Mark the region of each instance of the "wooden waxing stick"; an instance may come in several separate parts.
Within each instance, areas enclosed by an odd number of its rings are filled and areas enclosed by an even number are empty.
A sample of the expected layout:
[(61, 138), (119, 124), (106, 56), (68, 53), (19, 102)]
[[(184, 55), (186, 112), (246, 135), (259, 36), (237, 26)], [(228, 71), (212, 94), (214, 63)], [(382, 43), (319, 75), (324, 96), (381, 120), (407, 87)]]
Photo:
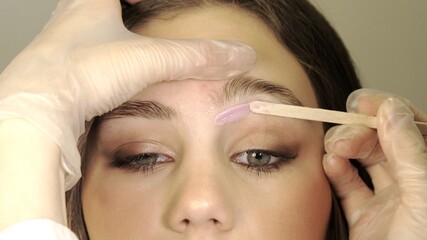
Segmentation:
[[(351, 113), (329, 110), (316, 108), (312, 108), (299, 106), (282, 104), (255, 101), (250, 103), (250, 111), (256, 113), (276, 116), (293, 118), (332, 123), (340, 124), (357, 125), (377, 129), (377, 122), (376, 117), (359, 114), (355, 113)], [(423, 136), (427, 136), (427, 123), (423, 122), (416, 122), (415, 123)]]

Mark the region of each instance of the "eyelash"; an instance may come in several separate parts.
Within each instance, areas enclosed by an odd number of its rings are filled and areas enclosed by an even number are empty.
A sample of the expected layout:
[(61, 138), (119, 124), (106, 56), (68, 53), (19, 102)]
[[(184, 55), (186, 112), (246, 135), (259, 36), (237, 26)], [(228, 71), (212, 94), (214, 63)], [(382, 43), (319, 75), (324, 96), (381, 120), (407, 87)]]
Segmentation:
[[(274, 171), (278, 171), (282, 169), (286, 165), (296, 158), (297, 158), (297, 154), (293, 153), (288, 153), (278, 152), (267, 150), (256, 149), (246, 150), (246, 151), (235, 154), (230, 159), (237, 164), (243, 166), (249, 171), (255, 172), (259, 176), (262, 174), (269, 174)], [(237, 158), (245, 155), (249, 156), (251, 154), (264, 154), (277, 159), (273, 164), (269, 162), (262, 166), (254, 166), (249, 164), (236, 161)]]
[[(252, 172), (256, 172), (259, 177), (262, 174), (268, 174), (274, 171), (278, 171), (280, 170), (291, 161), (297, 157), (297, 154), (283, 153), (276, 152), (267, 150), (254, 149), (256, 150), (248, 150), (232, 155), (231, 160), (232, 161), (241, 166), (244, 166), (247, 170)], [(122, 169), (126, 169), (130, 173), (135, 173), (139, 172), (146, 173), (152, 173), (153, 171), (166, 164), (174, 161), (172, 157), (156, 153), (140, 153), (140, 154), (116, 158), (113, 163), (113, 167)], [(245, 155), (249, 156), (251, 154), (263, 154), (270, 157), (276, 159), (274, 163), (270, 163), (269, 160), (264, 166), (254, 166), (250, 164), (240, 162), (236, 159)], [(151, 158), (155, 156), (156, 160), (146, 164), (139, 164), (138, 161), (142, 161), (147, 158)], [(159, 162), (157, 158), (163, 158), (163, 160)]]
[[(116, 158), (113, 163), (113, 167), (119, 168), (121, 169), (125, 169), (130, 173), (142, 172), (143, 173), (150, 173), (152, 172), (163, 165), (167, 163), (173, 162), (173, 158), (172, 158), (168, 156), (156, 153), (140, 153), (140, 154), (121, 157)], [(146, 158), (148, 157), (155, 157), (157, 158), (162, 157), (166, 159), (165, 161), (159, 162), (157, 161), (146, 164), (140, 164), (136, 162), (138, 161), (145, 160), (142, 158)]]

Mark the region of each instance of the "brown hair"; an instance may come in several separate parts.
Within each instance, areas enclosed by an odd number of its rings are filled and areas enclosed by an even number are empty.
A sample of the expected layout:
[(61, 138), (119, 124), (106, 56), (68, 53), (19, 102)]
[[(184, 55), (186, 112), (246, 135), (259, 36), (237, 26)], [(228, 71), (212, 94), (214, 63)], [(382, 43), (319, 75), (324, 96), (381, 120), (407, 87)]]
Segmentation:
[[(143, 0), (138, 4), (123, 9), (123, 20), (128, 29), (135, 30), (151, 20), (165, 13), (178, 12), (190, 8), (203, 6), (207, 4), (226, 4), (243, 9), (255, 15), (266, 23), (279, 41), (293, 54), (302, 66), (309, 78), (316, 95), (317, 100), (321, 108), (345, 111), (345, 104), (347, 96), (353, 91), (361, 87), (349, 55), (342, 41), (326, 19), (306, 0), (166, 0)], [(69, 223), (69, 227), (83, 240), (89, 239), (85, 227), (80, 196), (82, 181), (81, 179), (78, 184), (67, 193), (67, 204)], [(343, 240), (348, 239), (348, 228), (338, 201), (334, 195), (330, 222), (326, 239), (338, 239)], [(82, 155), (82, 173), (84, 177), (88, 149), (94, 134), (98, 120), (90, 121), (90, 125), (85, 133), (80, 139), (79, 149)], [(325, 125), (325, 131), (331, 126)], [(364, 171), (359, 165), (359, 171)]]

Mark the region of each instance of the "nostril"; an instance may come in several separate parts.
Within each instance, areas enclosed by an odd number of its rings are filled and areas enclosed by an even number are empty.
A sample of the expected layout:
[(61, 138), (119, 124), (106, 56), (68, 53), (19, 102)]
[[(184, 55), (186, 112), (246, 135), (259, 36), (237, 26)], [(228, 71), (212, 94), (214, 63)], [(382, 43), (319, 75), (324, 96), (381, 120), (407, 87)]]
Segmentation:
[[(183, 222), (182, 223), (187, 226), (190, 224), (190, 220), (189, 219), (185, 219), (181, 221)], [(220, 221), (216, 219), (213, 218), (209, 220), (214, 223), (216, 225), (220, 224)]]

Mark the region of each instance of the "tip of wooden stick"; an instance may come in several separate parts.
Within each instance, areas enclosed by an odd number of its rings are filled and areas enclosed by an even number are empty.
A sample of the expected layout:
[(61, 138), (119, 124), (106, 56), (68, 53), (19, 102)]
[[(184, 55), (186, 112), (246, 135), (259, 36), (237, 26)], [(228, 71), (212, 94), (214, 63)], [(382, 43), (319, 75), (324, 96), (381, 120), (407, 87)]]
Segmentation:
[(224, 111), (218, 114), (215, 119), (215, 124), (219, 126), (229, 123), (237, 121), (244, 117), (246, 117), (250, 112), (249, 103), (245, 103), (247, 104), (243, 104), (235, 106)]

